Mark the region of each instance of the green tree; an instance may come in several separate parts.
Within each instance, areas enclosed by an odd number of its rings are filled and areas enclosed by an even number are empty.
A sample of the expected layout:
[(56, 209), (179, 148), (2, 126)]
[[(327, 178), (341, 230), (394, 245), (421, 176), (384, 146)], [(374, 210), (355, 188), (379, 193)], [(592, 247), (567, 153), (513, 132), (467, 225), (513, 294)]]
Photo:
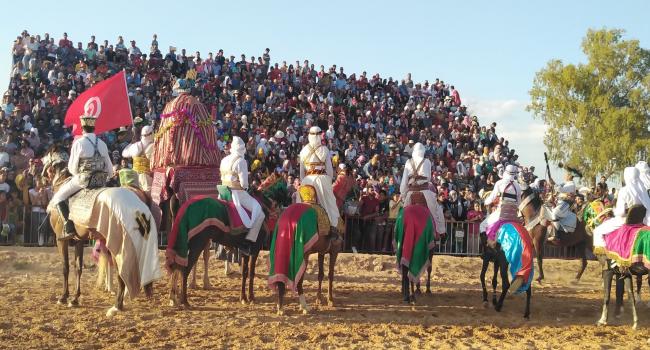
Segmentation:
[(650, 51), (640, 47), (638, 40), (622, 40), (623, 30), (617, 29), (588, 30), (582, 44), (582, 49), (587, 58), (587, 64), (565, 64), (559, 60), (552, 60), (537, 73), (530, 93), (531, 101), (527, 108), (535, 117), (543, 120), (547, 127), (544, 142), (552, 160), (563, 162), (581, 170), (587, 179), (593, 179), (599, 175), (618, 177), (624, 167), (632, 165), (638, 160), (647, 158), (650, 142)]

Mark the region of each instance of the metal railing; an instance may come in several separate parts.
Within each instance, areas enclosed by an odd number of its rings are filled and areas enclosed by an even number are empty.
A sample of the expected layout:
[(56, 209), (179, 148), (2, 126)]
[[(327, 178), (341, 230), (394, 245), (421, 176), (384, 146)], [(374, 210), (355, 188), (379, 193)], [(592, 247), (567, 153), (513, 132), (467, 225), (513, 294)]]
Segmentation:
[[(354, 246), (359, 253), (394, 255), (394, 220), (388, 219), (384, 221), (363, 220), (358, 216), (349, 216), (345, 215), (344, 252), (352, 252)], [(456, 221), (446, 223), (445, 235), (438, 237), (434, 250), (434, 254), (461, 256), (481, 256), (479, 222)], [(15, 225), (10, 225), (9, 229), (0, 235), (0, 245), (43, 246), (56, 246), (55, 237), (44, 212), (31, 212), (27, 219), (28, 223), (22, 233), (17, 231)], [(543, 257), (550, 258), (571, 259), (576, 258), (580, 255), (576, 247), (559, 247), (546, 244)], [(158, 241), (159, 249), (164, 250), (167, 246), (167, 231), (159, 230), (158, 235)], [(266, 246), (270, 246), (270, 236)], [(0, 225), (0, 233), (3, 229)]]

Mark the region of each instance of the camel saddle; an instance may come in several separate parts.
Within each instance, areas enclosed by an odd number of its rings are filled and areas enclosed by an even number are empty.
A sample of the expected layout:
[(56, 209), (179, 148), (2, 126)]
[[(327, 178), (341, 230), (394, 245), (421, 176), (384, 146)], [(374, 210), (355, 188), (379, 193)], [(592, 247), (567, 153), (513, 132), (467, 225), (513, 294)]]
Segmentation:
[(426, 198), (425, 198), (424, 194), (420, 191), (412, 191), (410, 195), (410, 204), (413, 205), (420, 205), (427, 206)]
[[(239, 218), (239, 214), (235, 205), (232, 200), (232, 191), (228, 186), (224, 185), (217, 185), (217, 191), (219, 195), (219, 199), (227, 208), (229, 219), (230, 226), (231, 228), (228, 234), (236, 236), (241, 236), (247, 234), (248, 230), (241, 223), (241, 219)], [(237, 222), (240, 225), (236, 225)]]
[(91, 189), (87, 188), (79, 191), (68, 199), (70, 213), (69, 215), (71, 220), (77, 225), (85, 227), (88, 227), (90, 220), (92, 216), (95, 203), (98, 195), (108, 188), (106, 186), (101, 188), (97, 188)]

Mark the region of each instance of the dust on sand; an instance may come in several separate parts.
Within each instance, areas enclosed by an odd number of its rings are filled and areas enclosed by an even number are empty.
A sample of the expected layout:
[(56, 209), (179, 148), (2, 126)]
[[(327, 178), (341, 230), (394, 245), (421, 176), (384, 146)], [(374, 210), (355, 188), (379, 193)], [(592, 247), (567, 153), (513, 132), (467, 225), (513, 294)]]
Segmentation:
[[(156, 283), (154, 300), (139, 299), (126, 301), (125, 311), (109, 319), (104, 314), (112, 304), (114, 296), (95, 288), (96, 269), (87, 247), (82, 282), (81, 307), (72, 309), (55, 304), (62, 289), (62, 264), (54, 248), (34, 248), (0, 247), (0, 347), (4, 349), (74, 348), (79, 349), (274, 348), (448, 348), (461, 349), (484, 348), (573, 348), (577, 349), (648, 348), (650, 318), (646, 304), (639, 307), (639, 331), (631, 330), (631, 313), (628, 307), (622, 319), (610, 318), (610, 327), (596, 327), (595, 323), (599, 316), (601, 303), (600, 274), (598, 264), (592, 260), (580, 284), (570, 282), (578, 266), (578, 261), (547, 260), (545, 265), (546, 281), (542, 286), (534, 284), (531, 320), (523, 320), (525, 296), (509, 296), (502, 312), (483, 307), (478, 276), (481, 264), (478, 258), (434, 256), (432, 284), (433, 295), (420, 295), (415, 306), (402, 304), (399, 292), (400, 284), (393, 257), (387, 256), (343, 254), (339, 257), (335, 285), (336, 307), (315, 306), (316, 282), (315, 256), (310, 260), (305, 283), (307, 301), (315, 307), (310, 315), (303, 315), (298, 311), (297, 299), (290, 294), (285, 317), (275, 316), (275, 298), (267, 284), (268, 262), (267, 253), (260, 256), (256, 281), (256, 304), (242, 305), (239, 301), (239, 273), (224, 277), (222, 262), (211, 259), (209, 272), (213, 290), (189, 290), (191, 310), (177, 310), (168, 306), (168, 276)], [(71, 267), (70, 282), (74, 286), (74, 271)], [(648, 292), (646, 288), (642, 295), (648, 301)]]

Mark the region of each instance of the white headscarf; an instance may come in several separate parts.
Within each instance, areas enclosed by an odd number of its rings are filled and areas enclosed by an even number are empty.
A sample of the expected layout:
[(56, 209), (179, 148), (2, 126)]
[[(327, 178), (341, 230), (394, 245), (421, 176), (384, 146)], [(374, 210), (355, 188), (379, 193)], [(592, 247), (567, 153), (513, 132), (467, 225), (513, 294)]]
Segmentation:
[(643, 184), (647, 190), (650, 190), (650, 168), (647, 163), (647, 162), (643, 161), (639, 161), (636, 165), (635, 167), (639, 170), (640, 174), (640, 179)]
[(518, 171), (517, 167), (511, 164), (508, 164), (503, 172), (502, 179), (509, 180), (515, 180), (518, 173)]
[(425, 153), (425, 146), (418, 142), (414, 146), (412, 152), (412, 158), (417, 162), (421, 161), (424, 157)]
[(318, 126), (314, 126), (309, 129), (309, 131), (308, 140), (310, 145), (315, 148), (321, 146), (321, 134), (322, 130)]
[(142, 127), (141, 134), (141, 142), (146, 146), (152, 143), (153, 141), (153, 127), (149, 125)]
[(647, 210), (650, 210), (650, 196), (647, 190), (641, 181), (640, 177), (640, 173), (638, 169), (634, 167), (627, 167), (624, 171), (623, 178), (624, 176), (625, 186), (621, 188), (621, 191), (626, 191), (630, 197), (636, 198), (640, 202), (644, 205)]
[(230, 150), (230, 154), (238, 155), (238, 156), (242, 157), (244, 156), (246, 151), (245, 144), (241, 138), (237, 136), (234, 136), (231, 145)]

